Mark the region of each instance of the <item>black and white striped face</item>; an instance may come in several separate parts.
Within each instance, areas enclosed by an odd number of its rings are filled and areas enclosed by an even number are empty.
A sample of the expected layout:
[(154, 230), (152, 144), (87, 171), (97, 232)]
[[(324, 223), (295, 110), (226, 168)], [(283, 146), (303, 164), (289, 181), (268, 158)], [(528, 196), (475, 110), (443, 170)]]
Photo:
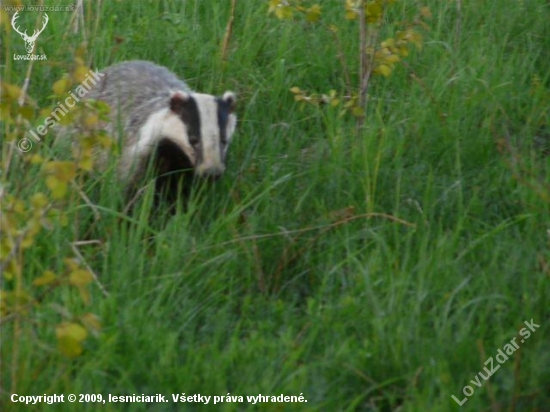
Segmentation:
[(234, 93), (226, 92), (221, 98), (206, 94), (179, 92), (174, 92), (170, 99), (170, 112), (164, 123), (162, 133), (163, 137), (171, 140), (179, 146), (189, 159), (197, 176), (210, 177), (217, 177), (223, 174), (225, 167), (225, 161), (228, 148), (236, 126), (236, 117), (234, 113), (236, 100)]

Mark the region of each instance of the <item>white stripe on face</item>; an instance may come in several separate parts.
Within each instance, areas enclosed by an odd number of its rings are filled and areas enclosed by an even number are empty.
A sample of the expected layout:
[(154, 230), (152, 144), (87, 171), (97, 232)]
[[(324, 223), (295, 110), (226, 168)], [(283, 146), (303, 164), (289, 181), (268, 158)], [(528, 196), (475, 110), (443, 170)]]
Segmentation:
[(201, 136), (201, 141), (199, 145), (200, 154), (197, 156), (199, 160), (195, 171), (198, 176), (202, 175), (219, 176), (224, 172), (225, 168), (222, 151), (220, 143), (220, 130), (218, 124), (218, 104), (214, 96), (204, 94), (194, 93), (193, 96), (197, 104), (200, 118)]

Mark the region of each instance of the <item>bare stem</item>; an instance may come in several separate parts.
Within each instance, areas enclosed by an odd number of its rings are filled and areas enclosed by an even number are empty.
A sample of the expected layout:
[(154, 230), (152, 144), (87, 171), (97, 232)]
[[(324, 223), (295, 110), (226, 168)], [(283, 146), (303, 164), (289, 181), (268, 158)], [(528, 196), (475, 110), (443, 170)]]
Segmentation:
[(456, 0), (457, 13), (457, 17), (455, 31), (455, 37), (456, 35), (455, 43), (455, 47), (458, 47), (459, 43), (460, 43), (461, 31), (462, 7), (462, 0)]
[[(368, 84), (368, 70), (367, 47), (367, 32), (365, 10), (365, 0), (361, 0), (359, 7), (359, 33), (360, 49), (359, 51), (360, 55), (359, 78), (360, 91), (359, 96), (359, 104), (361, 107), (365, 107), (366, 95)], [(364, 121), (361, 118), (361, 123)]]
[(221, 56), (222, 62), (225, 62), (227, 59), (229, 44), (232, 33), (233, 26), (236, 6), (237, 0), (232, 0), (231, 6), (230, 17), (227, 24), (224, 38), (222, 46), (222, 52)]
[(347, 95), (350, 96), (352, 95), (352, 87), (351, 78), (349, 72), (349, 67), (346, 60), (344, 50), (342, 45), (341, 40), (336, 30), (332, 29), (327, 25), (323, 23), (321, 23), (325, 29), (331, 33), (334, 38), (338, 51), (337, 57), (340, 61), (342, 68), (346, 90)]

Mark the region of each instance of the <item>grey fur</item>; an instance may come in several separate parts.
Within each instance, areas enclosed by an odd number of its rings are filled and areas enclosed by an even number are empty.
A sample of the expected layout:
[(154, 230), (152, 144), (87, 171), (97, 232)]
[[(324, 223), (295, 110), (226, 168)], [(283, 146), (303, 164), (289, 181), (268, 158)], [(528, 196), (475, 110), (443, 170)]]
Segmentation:
[(138, 131), (145, 123), (149, 115), (166, 107), (172, 92), (177, 91), (191, 92), (189, 86), (166, 68), (146, 61), (129, 61), (113, 65), (101, 71), (105, 75), (98, 84), (91, 89), (86, 98), (101, 100), (109, 104), (112, 111), (111, 116), (113, 121), (109, 131), (112, 135), (116, 135), (119, 121), (125, 134), (128, 146), (136, 142)]

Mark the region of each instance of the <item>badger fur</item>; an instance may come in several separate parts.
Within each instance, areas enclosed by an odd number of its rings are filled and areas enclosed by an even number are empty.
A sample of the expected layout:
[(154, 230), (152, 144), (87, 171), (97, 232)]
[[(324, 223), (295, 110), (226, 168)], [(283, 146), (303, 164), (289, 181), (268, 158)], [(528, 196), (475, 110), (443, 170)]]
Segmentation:
[(85, 97), (106, 102), (111, 107), (110, 122), (106, 126), (107, 133), (120, 140), (121, 155), (117, 165), (117, 174), (129, 196), (135, 191), (150, 165), (153, 166), (156, 179), (156, 193), (175, 199), (178, 189), (188, 193), (190, 180), (194, 177), (220, 177), (225, 170), (227, 151), (236, 126), (235, 104), (236, 100), (234, 93), (227, 91), (220, 97), (194, 92), (172, 72), (165, 68), (146, 61), (127, 61), (109, 67), (100, 72), (104, 74)]

